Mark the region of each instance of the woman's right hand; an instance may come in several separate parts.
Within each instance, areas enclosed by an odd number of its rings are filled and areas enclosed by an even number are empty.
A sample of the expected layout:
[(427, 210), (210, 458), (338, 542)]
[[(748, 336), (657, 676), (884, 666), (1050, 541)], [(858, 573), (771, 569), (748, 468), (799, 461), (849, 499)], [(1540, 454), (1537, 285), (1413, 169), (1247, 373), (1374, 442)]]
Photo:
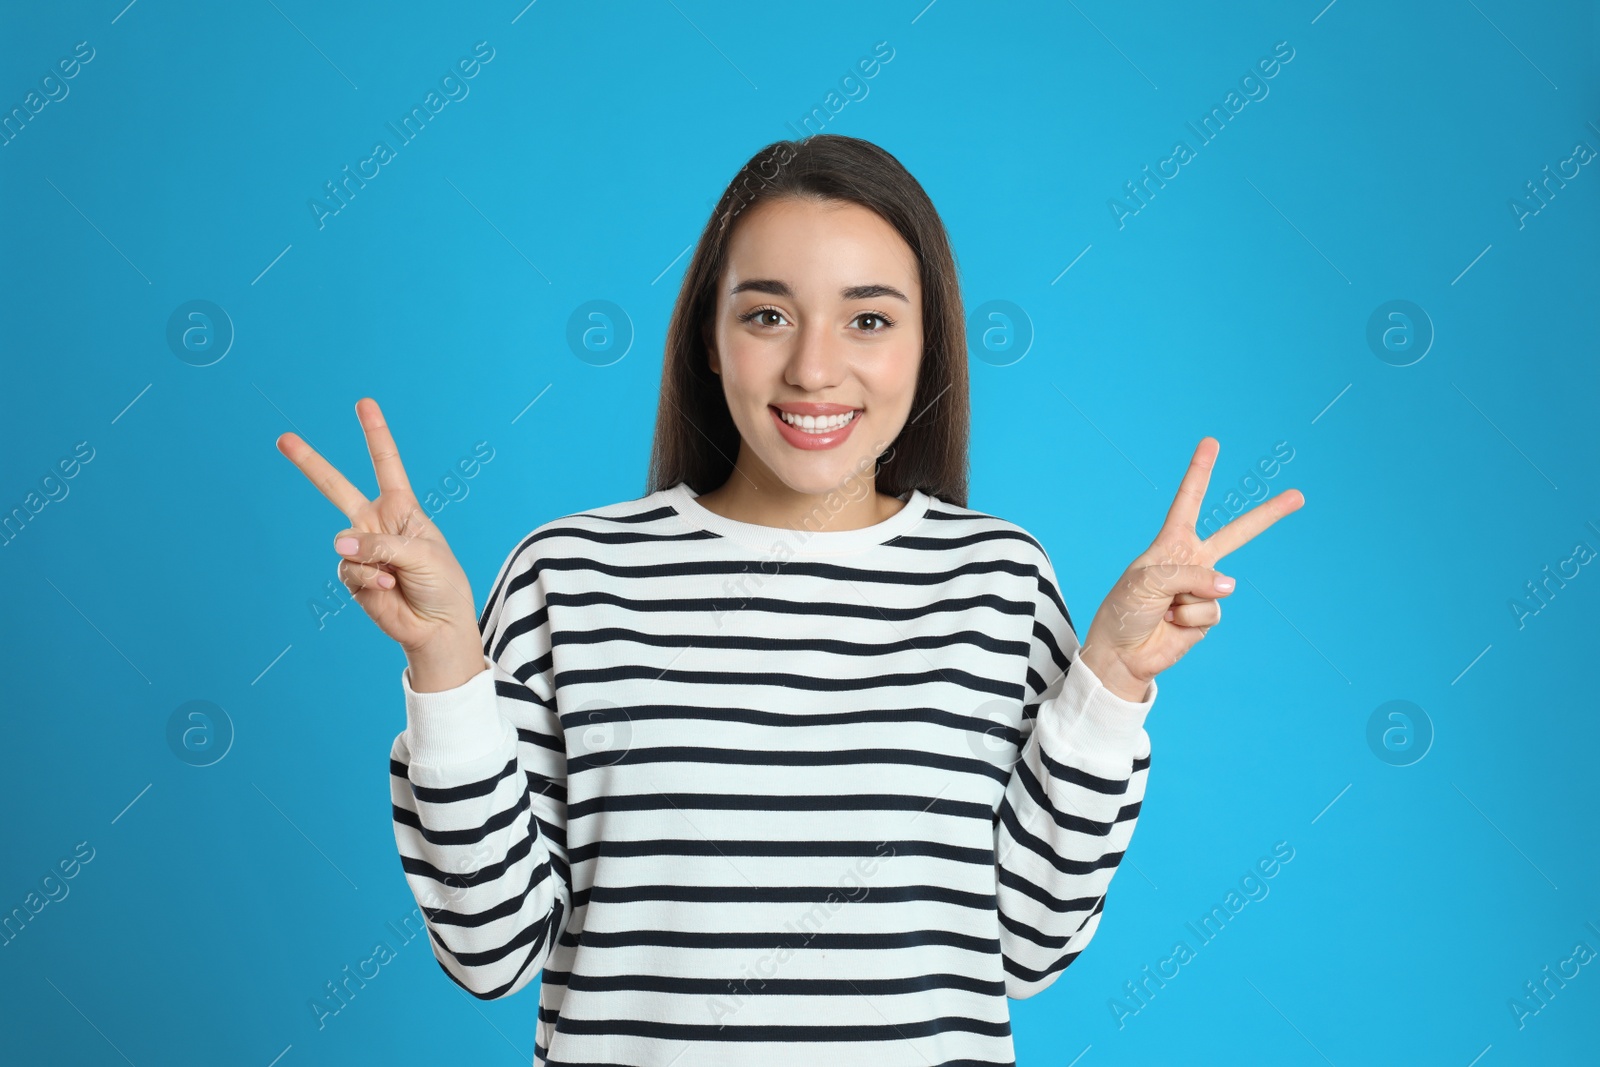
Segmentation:
[[(371, 501), (315, 450), (294, 433), (282, 433), (275, 444), (346, 518), (350, 525), (334, 534), (334, 550), (343, 556), (337, 574), (369, 617), (403, 648), (414, 666), (421, 660), (454, 665), (458, 673), (483, 667), (476, 611), (467, 577), (440, 533), (419, 504), (409, 484), (397, 448), (375, 400), (363, 397), (355, 404), (377, 477), (379, 496)], [(343, 552), (347, 537), (354, 540), (353, 551)]]

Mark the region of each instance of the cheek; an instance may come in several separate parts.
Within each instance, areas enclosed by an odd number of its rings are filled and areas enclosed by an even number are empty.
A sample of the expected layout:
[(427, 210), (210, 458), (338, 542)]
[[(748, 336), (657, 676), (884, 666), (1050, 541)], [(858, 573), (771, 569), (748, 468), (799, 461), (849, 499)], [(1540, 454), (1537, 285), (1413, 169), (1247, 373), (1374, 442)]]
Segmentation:
[(781, 357), (771, 348), (745, 338), (732, 338), (718, 351), (722, 356), (722, 379), (726, 392), (731, 395), (768, 394), (784, 372)]
[(765, 397), (771, 393), (772, 383), (768, 380), (770, 376), (759, 354), (740, 350), (736, 343), (732, 348), (722, 350), (719, 365), (723, 392), (731, 410), (737, 412), (765, 406)]
[(859, 373), (870, 389), (881, 398), (907, 403), (915, 391), (921, 358), (921, 342), (915, 341), (886, 346), (877, 359), (862, 367)]

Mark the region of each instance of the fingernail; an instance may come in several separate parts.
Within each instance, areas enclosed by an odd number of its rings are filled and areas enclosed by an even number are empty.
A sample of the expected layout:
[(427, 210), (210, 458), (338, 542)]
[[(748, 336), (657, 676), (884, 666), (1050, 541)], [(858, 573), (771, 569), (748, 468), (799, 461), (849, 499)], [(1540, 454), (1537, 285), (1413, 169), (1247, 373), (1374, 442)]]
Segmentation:
[(1170, 621), (1175, 618), (1175, 611), (1170, 609), (1165, 613), (1165, 620)]
[(1227, 592), (1233, 589), (1235, 585), (1235, 580), (1230, 577), (1219, 575), (1215, 581), (1215, 587), (1218, 592)]
[(376, 579), (379, 586), (386, 589), (394, 587), (395, 580), (392, 576), (386, 573), (382, 573)]
[(358, 550), (359, 544), (358, 539), (347, 536), (336, 539), (335, 546), (336, 551), (343, 555), (352, 555)]

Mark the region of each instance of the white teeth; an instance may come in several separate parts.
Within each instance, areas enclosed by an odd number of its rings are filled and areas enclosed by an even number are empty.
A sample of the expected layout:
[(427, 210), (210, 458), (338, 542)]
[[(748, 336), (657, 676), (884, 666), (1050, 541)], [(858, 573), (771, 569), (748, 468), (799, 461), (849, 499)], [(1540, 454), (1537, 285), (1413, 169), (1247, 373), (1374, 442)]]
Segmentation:
[(796, 415), (779, 409), (779, 413), (783, 421), (807, 433), (821, 434), (841, 428), (853, 420), (858, 412), (852, 411), (839, 415), (816, 417), (808, 415)]

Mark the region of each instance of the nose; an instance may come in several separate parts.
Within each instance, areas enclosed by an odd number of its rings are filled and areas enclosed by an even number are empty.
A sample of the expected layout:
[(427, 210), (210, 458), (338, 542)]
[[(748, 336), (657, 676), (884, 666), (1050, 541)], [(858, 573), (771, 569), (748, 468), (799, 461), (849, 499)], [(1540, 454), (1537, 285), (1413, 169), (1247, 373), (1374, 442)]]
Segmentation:
[(785, 369), (785, 380), (794, 387), (808, 393), (821, 393), (841, 382), (845, 376), (848, 358), (845, 341), (837, 336), (826, 326), (808, 326), (797, 328), (795, 343)]

